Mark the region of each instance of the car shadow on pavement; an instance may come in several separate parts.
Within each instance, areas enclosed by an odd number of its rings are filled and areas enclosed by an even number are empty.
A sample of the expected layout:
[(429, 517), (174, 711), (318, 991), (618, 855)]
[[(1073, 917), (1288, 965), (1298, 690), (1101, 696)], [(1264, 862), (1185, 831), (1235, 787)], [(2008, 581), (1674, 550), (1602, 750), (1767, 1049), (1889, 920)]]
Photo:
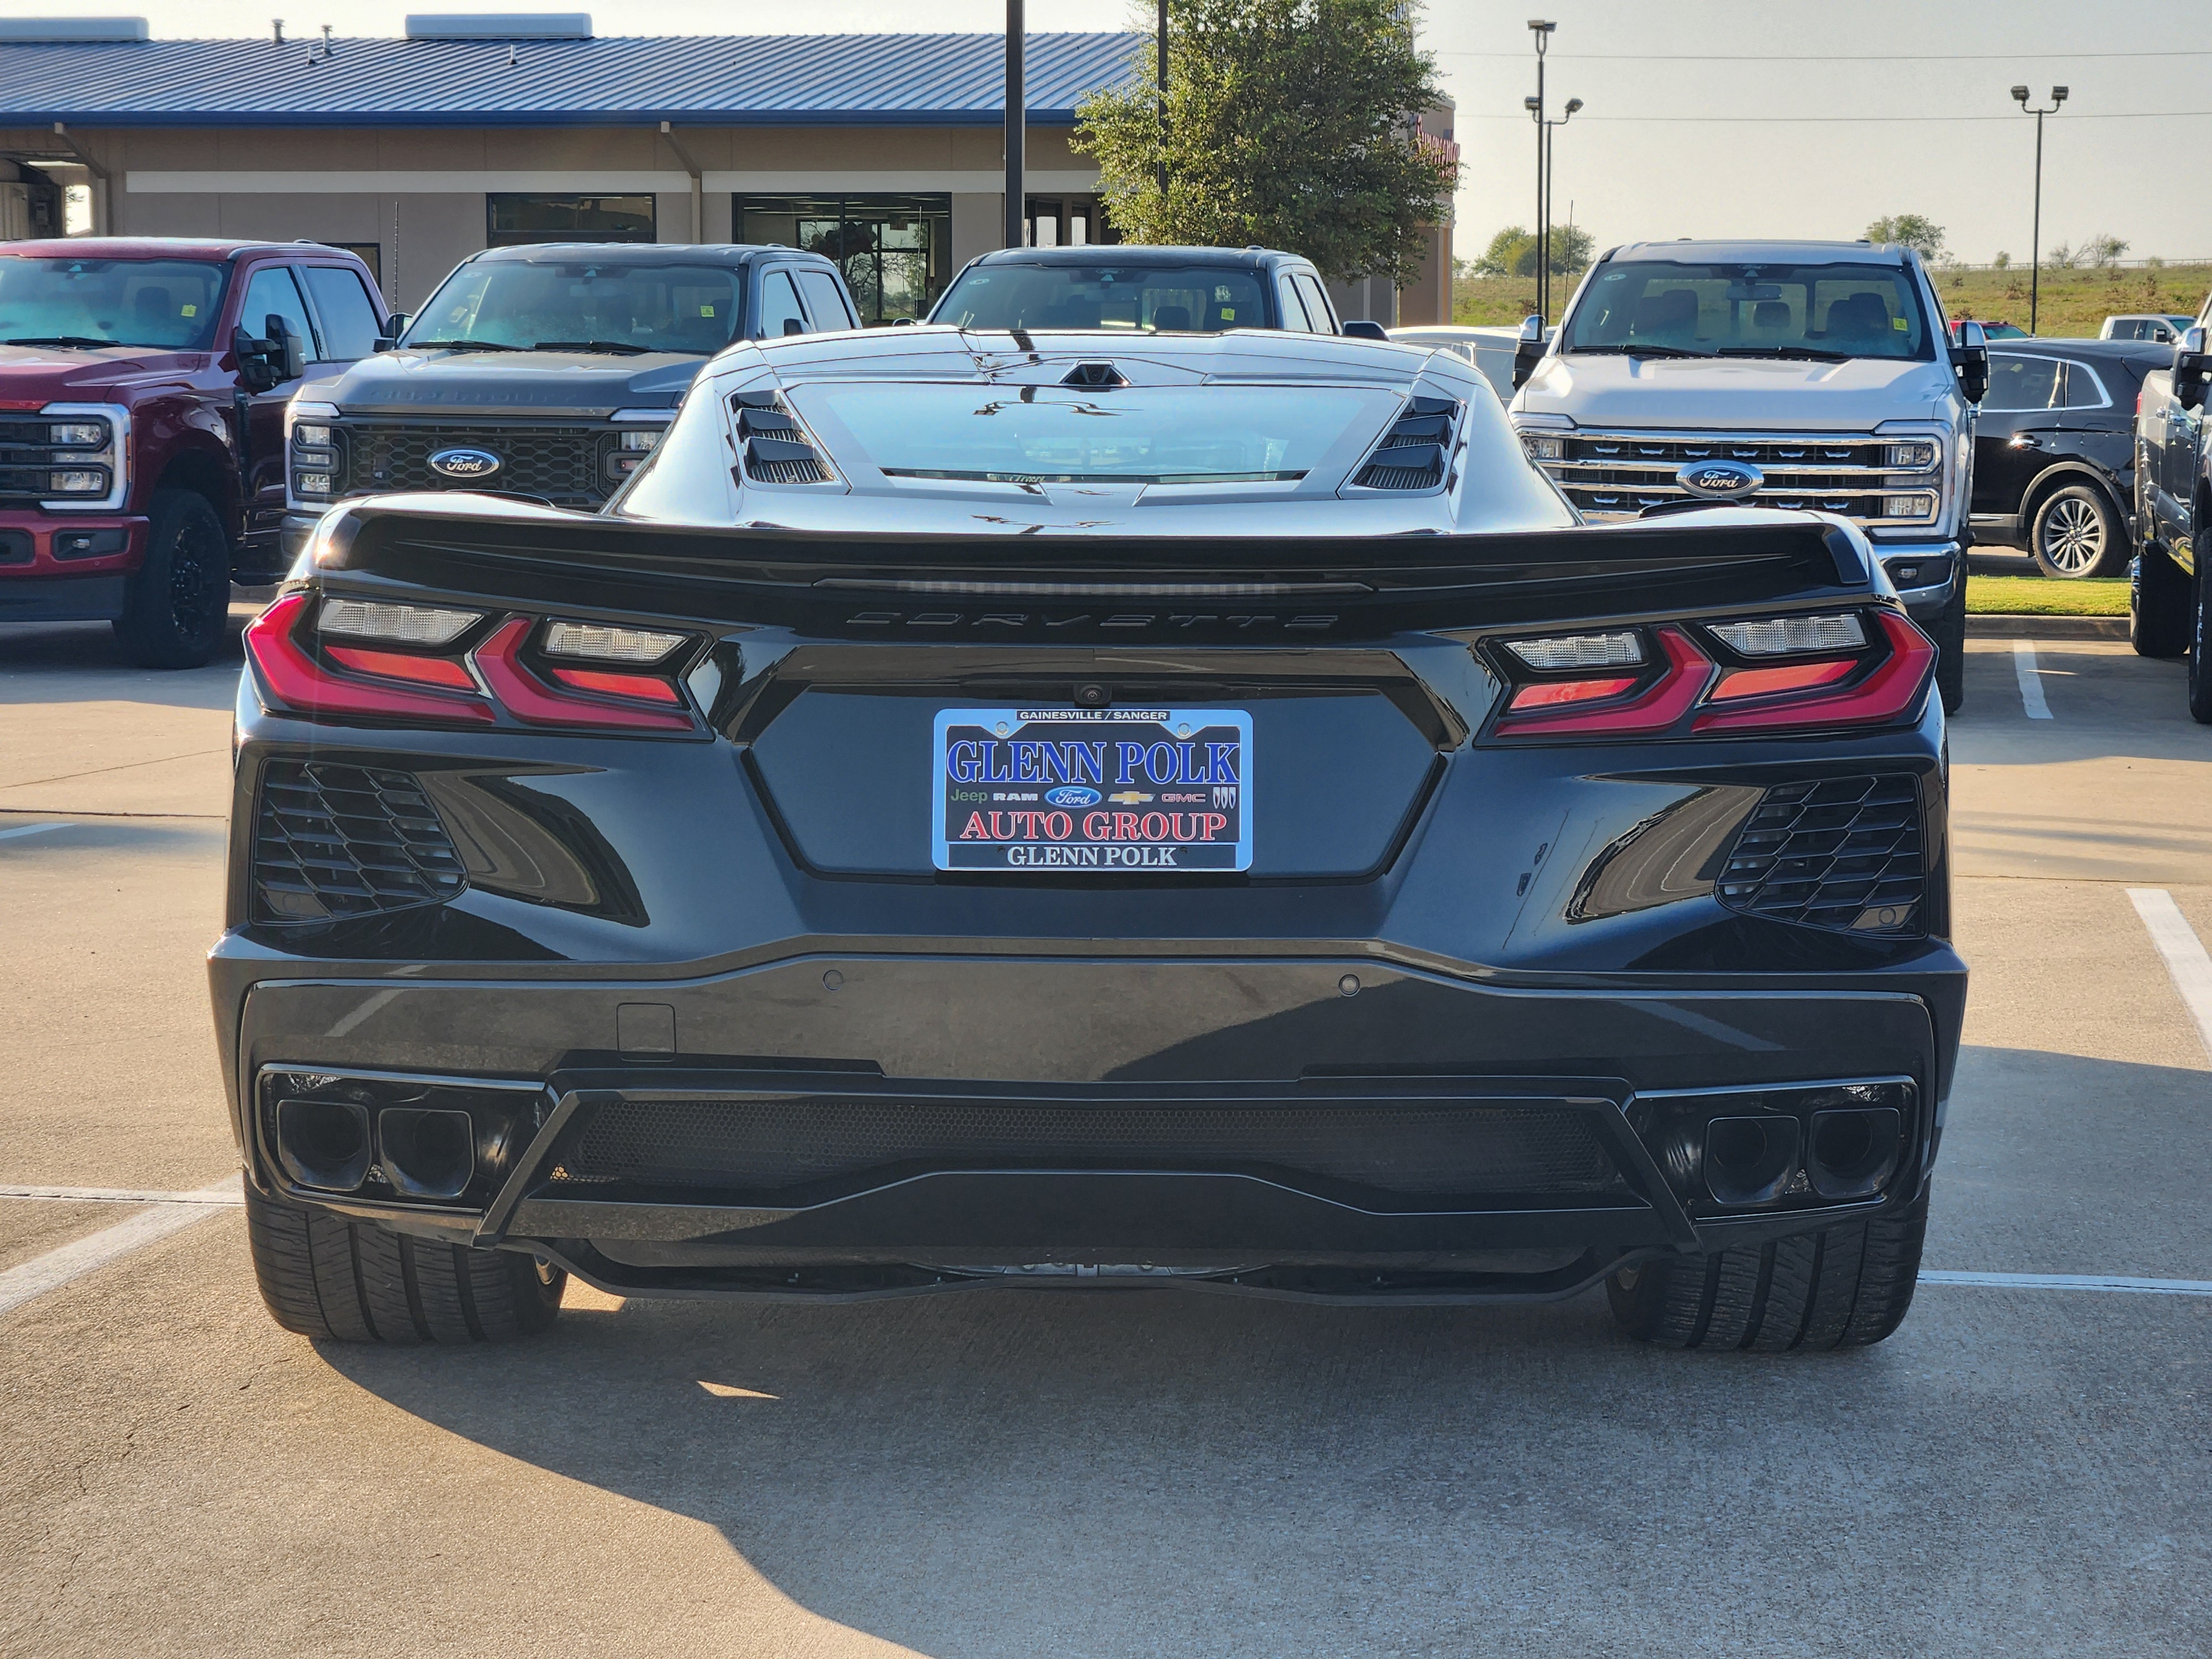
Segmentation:
[(254, 613), (253, 608), (234, 605), (229, 629), (211, 662), (198, 669), (173, 670), (142, 668), (125, 660), (109, 626), (104, 623), (0, 625), (0, 704), (129, 702), (187, 708), (222, 708), (234, 702), (243, 656), (240, 633)]
[[(2145, 1327), (2191, 1342), (2174, 1299), (1945, 1288), (1924, 1290), (1900, 1334), (1876, 1348), (1833, 1355), (1687, 1355), (1638, 1346), (1614, 1332), (1600, 1293), (1556, 1304), (1447, 1309), (1343, 1309), (1165, 1290), (1005, 1290), (836, 1306), (621, 1301), (582, 1291), (550, 1337), (503, 1348), (433, 1351), (322, 1346), (321, 1358), (358, 1387), (428, 1423), (529, 1465), (714, 1527), (750, 1567), (813, 1614), (944, 1659), (1160, 1652), (1224, 1654), (1639, 1650), (1622, 1621), (1765, 1650), (1753, 1632), (1794, 1629), (1792, 1652), (1857, 1652), (1849, 1618), (1814, 1641), (1801, 1609), (1879, 1601), (1941, 1651), (1993, 1650), (2056, 1625), (2164, 1640), (2186, 1619), (2173, 1603), (2130, 1600), (2129, 1562), (2191, 1525), (2181, 1468), (2148, 1493), (2114, 1449), (2131, 1444), (2144, 1417), (2197, 1409), (2171, 1342), (2130, 1357)], [(2203, 1073), (1984, 1048), (1969, 1052), (1954, 1127), (1968, 1182), (2006, 1182), (2028, 1228), (2073, 1175), (2061, 1120), (2112, 1105), (2129, 1148), (2149, 1136), (2148, 1116), (2203, 1097)], [(2016, 1261), (1966, 1204), (1931, 1266), (2087, 1272), (2089, 1264)], [(2022, 1539), (2017, 1517), (2091, 1511), (2116, 1517), (2093, 1537)], [(2023, 1078), (2054, 1065), (2059, 1097), (2020, 1104)]]

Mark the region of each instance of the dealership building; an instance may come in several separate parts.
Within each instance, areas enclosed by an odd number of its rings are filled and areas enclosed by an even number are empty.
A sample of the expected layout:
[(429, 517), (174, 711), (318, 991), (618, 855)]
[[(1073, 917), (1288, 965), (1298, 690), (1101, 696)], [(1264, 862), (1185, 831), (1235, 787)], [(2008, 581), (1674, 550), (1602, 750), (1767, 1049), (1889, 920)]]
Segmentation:
[[(815, 248), (839, 259), (870, 323), (921, 314), (965, 260), (1004, 244), (1004, 45), (997, 34), (594, 37), (588, 15), (410, 16), (402, 38), (270, 37), (256, 40), (153, 40), (139, 18), (0, 19), (0, 237), (91, 234), (309, 240), (353, 248), (371, 265), (392, 306), (412, 310), (460, 258), (490, 246), (557, 240), (780, 243)], [(1114, 33), (1037, 33), (1026, 38), (1025, 204), (1031, 241), (1042, 246), (1115, 240), (1099, 209), (1096, 162), (1071, 149), (1076, 106), (1086, 93), (1126, 80), (1145, 37)], [(1380, 278), (1334, 287), (1344, 315), (1409, 323), (1449, 320), (1449, 224), (1435, 228), (1422, 280), (1396, 294)], [(1422, 130), (1449, 143), (1449, 110), (1425, 112)]]

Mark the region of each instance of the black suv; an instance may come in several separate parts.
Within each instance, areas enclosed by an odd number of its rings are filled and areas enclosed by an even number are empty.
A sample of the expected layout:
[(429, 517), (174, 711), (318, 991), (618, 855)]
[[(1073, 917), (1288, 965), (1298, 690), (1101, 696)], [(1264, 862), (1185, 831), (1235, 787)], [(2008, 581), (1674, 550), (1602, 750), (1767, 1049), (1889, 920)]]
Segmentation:
[(552, 506), (596, 510), (650, 452), (701, 366), (732, 341), (858, 328), (860, 321), (837, 266), (823, 256), (778, 246), (555, 244), (492, 249), (462, 262), (413, 318), (396, 313), (376, 354), (325, 380), (305, 381), (289, 407), (285, 556), (293, 556), (331, 501), (392, 491), (462, 489), (522, 496)]
[(1252, 328), (1387, 338), (1377, 324), (1340, 322), (1316, 267), (1300, 255), (1255, 246), (1240, 250), (1184, 246), (1094, 245), (1003, 250), (981, 255), (964, 267), (927, 318), (927, 322), (979, 330), (1121, 330), (1180, 333)]
[(2133, 550), (2130, 520), (2134, 498), (2134, 421), (2137, 396), (2145, 374), (2170, 362), (2171, 348), (2147, 342), (2034, 338), (1990, 344), (1990, 385), (1978, 418), (1971, 507), (1974, 542), (2026, 547), (2044, 574), (2062, 579), (2118, 575), (2125, 572)]

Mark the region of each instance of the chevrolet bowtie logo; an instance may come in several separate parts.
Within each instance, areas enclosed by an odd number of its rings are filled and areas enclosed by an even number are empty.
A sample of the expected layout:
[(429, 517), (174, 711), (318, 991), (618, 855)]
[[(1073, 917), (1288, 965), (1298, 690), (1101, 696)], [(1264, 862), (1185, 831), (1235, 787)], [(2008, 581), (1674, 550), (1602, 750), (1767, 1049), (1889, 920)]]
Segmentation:
[(1108, 800), (1114, 803), (1133, 805), (1146, 803), (1154, 799), (1153, 795), (1132, 790), (1115, 793), (1107, 796)]

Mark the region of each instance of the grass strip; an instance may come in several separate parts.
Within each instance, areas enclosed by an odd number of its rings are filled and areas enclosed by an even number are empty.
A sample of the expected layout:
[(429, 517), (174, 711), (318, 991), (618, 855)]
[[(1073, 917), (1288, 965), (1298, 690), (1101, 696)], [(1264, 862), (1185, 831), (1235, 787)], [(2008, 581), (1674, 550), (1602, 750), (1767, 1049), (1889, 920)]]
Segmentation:
[(1969, 575), (1966, 605), (1969, 614), (2067, 616), (2125, 617), (2129, 613), (2129, 581), (2124, 578), (2066, 580), (2025, 576)]

